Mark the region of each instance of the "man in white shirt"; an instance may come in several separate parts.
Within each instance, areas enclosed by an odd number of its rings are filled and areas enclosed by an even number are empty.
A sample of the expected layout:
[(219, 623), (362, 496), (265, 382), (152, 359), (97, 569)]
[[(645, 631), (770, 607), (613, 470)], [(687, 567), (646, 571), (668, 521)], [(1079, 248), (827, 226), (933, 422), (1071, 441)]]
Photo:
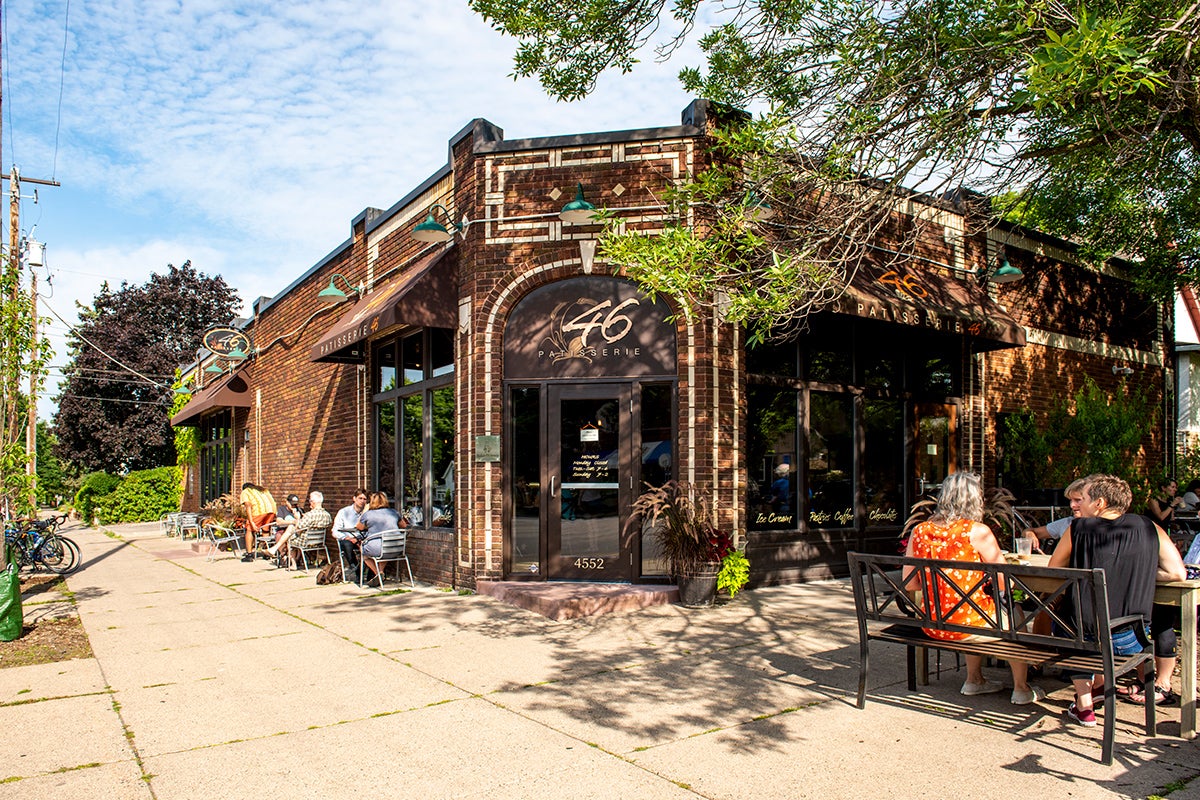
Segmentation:
[(354, 543), (357, 539), (357, 533), (356, 526), (360, 517), (366, 508), (368, 498), (366, 490), (360, 487), (355, 489), (351, 505), (345, 507), (339, 510), (333, 522), (332, 532), (337, 541), (343, 564), (347, 574), (357, 574), (359, 552), (357, 547)]
[(1057, 542), (1069, 528), (1072, 520), (1080, 515), (1080, 506), (1083, 496), (1083, 491), (1087, 478), (1082, 478), (1074, 481), (1065, 488), (1064, 494), (1067, 498), (1072, 512), (1072, 516), (1061, 518), (1050, 522), (1043, 526), (1025, 529), (1022, 534), (1024, 538), (1033, 539), (1033, 551), (1042, 552), (1041, 544), (1050, 538)]

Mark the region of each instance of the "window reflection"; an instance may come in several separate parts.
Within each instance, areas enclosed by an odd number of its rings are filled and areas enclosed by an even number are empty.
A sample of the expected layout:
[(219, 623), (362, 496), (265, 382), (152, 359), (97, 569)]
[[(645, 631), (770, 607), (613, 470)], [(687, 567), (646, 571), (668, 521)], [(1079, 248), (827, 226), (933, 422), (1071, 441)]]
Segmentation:
[(448, 386), (432, 391), (432, 419), (431, 458), (434, 492), (431, 525), (438, 527), (449, 527), (453, 526), (455, 481), (454, 472), (454, 450), (455, 408), (453, 387)]
[(423, 344), (424, 336), (421, 332), (406, 337), (401, 340), (401, 364), (403, 371), (403, 385), (408, 385), (422, 381), (425, 375), (424, 349)]
[(539, 389), (531, 387), (517, 387), (510, 393), (510, 406), (513, 442), (520, 442), (521, 446), (511, 446), (513, 526), (511, 561), (511, 572), (537, 574), (540, 568), (539, 546), (540, 540), (540, 459), (541, 447)]
[(809, 447), (807, 464), (808, 486), (807, 520), (810, 526), (818, 528), (840, 528), (852, 526), (854, 521), (854, 487), (853, 483), (854, 433), (853, 398), (847, 395), (818, 392), (811, 392), (810, 397), (810, 418)]
[(904, 442), (903, 405), (897, 401), (869, 400), (864, 403), (864, 418), (863, 479), (865, 498), (867, 527), (892, 526), (901, 524), (904, 518), (902, 501)]
[(748, 390), (748, 407), (749, 449), (748, 524), (751, 529), (794, 529), (798, 518), (797, 495), (797, 451), (798, 389), (751, 386)]
[(376, 378), (376, 392), (385, 392), (396, 388), (396, 347), (395, 342), (390, 342), (377, 348), (375, 352)]

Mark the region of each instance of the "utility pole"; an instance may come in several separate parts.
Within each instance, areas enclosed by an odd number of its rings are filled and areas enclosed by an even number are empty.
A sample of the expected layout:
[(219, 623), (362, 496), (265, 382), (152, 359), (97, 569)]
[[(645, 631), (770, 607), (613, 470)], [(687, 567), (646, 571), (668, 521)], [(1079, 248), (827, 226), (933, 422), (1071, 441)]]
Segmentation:
[[(37, 277), (36, 268), (43, 265), (42, 246), (34, 242), (36, 253), (30, 253), (30, 293), (29, 300), (31, 313), (29, 391), (26, 427), (26, 472), (29, 477), (29, 502), (36, 507), (36, 448), (38, 371), (36, 366), (38, 357)], [(0, 176), (10, 181), (10, 203), (9, 268), (14, 271), (10, 300), (15, 305), (20, 299), (21, 260), (23, 245), (20, 229), (20, 215), (21, 185), (23, 181), (42, 185), (59, 186), (57, 181), (21, 177), (18, 167), (13, 165), (9, 174)], [(5, 442), (16, 442), (19, 425), (17, 409), (19, 393), (20, 366), (6, 373), (4, 391)], [(11, 342), (5, 342), (12, 358), (19, 361), (21, 354)]]

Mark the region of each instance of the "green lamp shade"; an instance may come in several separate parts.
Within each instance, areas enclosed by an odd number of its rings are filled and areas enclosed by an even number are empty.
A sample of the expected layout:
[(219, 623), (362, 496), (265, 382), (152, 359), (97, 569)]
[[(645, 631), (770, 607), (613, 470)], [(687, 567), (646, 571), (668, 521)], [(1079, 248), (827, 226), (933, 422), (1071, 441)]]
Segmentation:
[(348, 300), (347, 295), (333, 284), (333, 280), (331, 278), (330, 285), (318, 293), (318, 300), (331, 304), (337, 304)]
[(571, 224), (585, 224), (594, 221), (596, 210), (595, 206), (585, 200), (582, 186), (580, 182), (577, 186), (577, 193), (575, 199), (563, 206), (559, 216), (562, 221)]
[(437, 243), (449, 241), (453, 236), (446, 227), (436, 221), (431, 210), (424, 221), (415, 226), (411, 235), (413, 239), (424, 242)]
[(996, 283), (1009, 283), (1021, 280), (1024, 276), (1023, 272), (1018, 268), (1011, 265), (1007, 259), (1004, 259), (999, 267), (991, 274), (990, 279)]

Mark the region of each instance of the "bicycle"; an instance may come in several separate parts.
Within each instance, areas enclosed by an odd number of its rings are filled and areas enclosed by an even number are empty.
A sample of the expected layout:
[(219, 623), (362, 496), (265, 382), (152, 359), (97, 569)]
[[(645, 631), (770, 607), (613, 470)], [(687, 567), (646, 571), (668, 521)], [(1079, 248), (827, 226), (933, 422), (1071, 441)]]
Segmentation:
[(44, 566), (48, 570), (57, 574), (65, 575), (75, 571), (82, 562), (81, 552), (77, 544), (69, 538), (57, 533), (57, 527), (68, 518), (63, 514), (43, 520), (14, 520), (5, 528), (5, 542), (19, 568)]

